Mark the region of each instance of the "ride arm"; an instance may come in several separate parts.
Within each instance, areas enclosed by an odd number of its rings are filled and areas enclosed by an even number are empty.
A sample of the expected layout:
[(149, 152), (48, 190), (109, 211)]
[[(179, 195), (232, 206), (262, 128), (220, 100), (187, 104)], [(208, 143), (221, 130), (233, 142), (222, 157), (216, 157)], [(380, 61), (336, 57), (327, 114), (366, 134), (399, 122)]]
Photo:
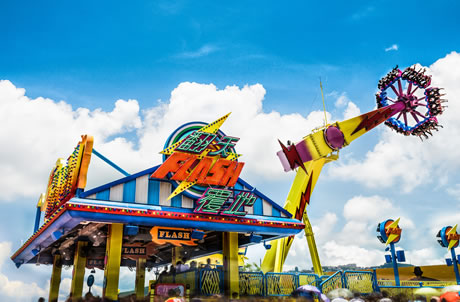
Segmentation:
[[(383, 107), (356, 117), (341, 122), (337, 122), (307, 136), (301, 141), (293, 145), (285, 146), (280, 142), (282, 149), (277, 154), (281, 161), (285, 171), (297, 169), (297, 173), (288, 195), (284, 208), (290, 212), (295, 219), (302, 220), (306, 211), (306, 206), (310, 201), (311, 195), (320, 173), (324, 164), (337, 159), (338, 155), (333, 153), (343, 147), (349, 145), (351, 141), (359, 137), (385, 121), (389, 118), (402, 110), (401, 104), (397, 103), (390, 106)], [(264, 272), (281, 272), (294, 237), (286, 237), (273, 242), (271, 248), (266, 253), (261, 267)], [(322, 271), (314, 238), (311, 231), (306, 230), (306, 234), (314, 267), (316, 273), (321, 273)], [(307, 217), (306, 226), (310, 225)]]

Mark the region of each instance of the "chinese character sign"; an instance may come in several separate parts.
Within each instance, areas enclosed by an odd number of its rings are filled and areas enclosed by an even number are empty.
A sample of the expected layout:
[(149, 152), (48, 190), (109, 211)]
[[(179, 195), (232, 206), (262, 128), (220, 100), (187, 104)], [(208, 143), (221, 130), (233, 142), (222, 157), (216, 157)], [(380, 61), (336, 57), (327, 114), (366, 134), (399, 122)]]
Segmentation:
[[(183, 192), (196, 185), (205, 187), (210, 186), (227, 187), (234, 187), (242, 170), (244, 163), (236, 161), (240, 155), (235, 153), (234, 148), (239, 138), (224, 135), (219, 129), (229, 114), (219, 119), (196, 130), (194, 130), (184, 138), (168, 146), (161, 153), (167, 157), (162, 165), (151, 175), (151, 178), (164, 179), (169, 179), (177, 182), (178, 184), (174, 191), (168, 198), (169, 199)], [(213, 203), (210, 205), (203, 199), (204, 206), (212, 208), (217, 205), (212, 204), (220, 201), (224, 196), (218, 198), (213, 196)], [(234, 208), (230, 209), (230, 213), (238, 213), (238, 209), (236, 203)], [(198, 198), (201, 193), (195, 196)], [(244, 200), (243, 196), (239, 199)], [(205, 207), (202, 211), (206, 211)]]
[(205, 192), (201, 198), (197, 200), (197, 204), (194, 210), (195, 213), (210, 214), (216, 215), (239, 216), (244, 216), (248, 213), (240, 210), (245, 206), (253, 206), (256, 200), (256, 196), (249, 192), (241, 192), (233, 198), (233, 191), (222, 189), (212, 188), (208, 188)]
[(199, 131), (195, 131), (185, 138), (185, 139), (176, 149), (177, 151), (181, 151), (189, 153), (195, 153), (200, 154), (207, 149), (217, 136), (216, 134), (211, 133), (207, 133)]

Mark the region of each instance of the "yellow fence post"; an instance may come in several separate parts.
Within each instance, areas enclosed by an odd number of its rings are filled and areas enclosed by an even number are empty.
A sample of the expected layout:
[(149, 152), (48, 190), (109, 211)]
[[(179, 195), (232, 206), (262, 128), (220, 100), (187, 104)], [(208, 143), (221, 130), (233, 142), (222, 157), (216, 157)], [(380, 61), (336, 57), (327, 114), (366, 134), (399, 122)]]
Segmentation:
[(82, 296), (83, 287), (85, 271), (86, 263), (86, 253), (85, 249), (88, 243), (84, 241), (78, 241), (76, 246), (74, 258), (73, 271), (71, 284), (70, 295), (71, 301), (75, 301), (81, 298)]
[(145, 282), (145, 267), (146, 259), (144, 258), (138, 258), (136, 264), (136, 275), (135, 288), (136, 298), (139, 300), (144, 299), (145, 293), (144, 294)]
[(114, 300), (118, 300), (118, 294), (119, 276), (121, 260), (121, 256), (123, 235), (123, 224), (118, 223), (114, 223), (109, 226), (109, 230), (107, 239), (106, 250), (106, 263), (104, 273), (104, 280), (105, 286), (103, 290), (103, 297), (107, 299)]
[(49, 300), (50, 302), (54, 302), (58, 300), (60, 283), (61, 281), (61, 277), (62, 265), (61, 256), (59, 255), (54, 255), (53, 264), (52, 274), (50, 282)]
[(238, 233), (234, 232), (223, 232), (223, 253), (224, 275), (225, 294), (231, 298), (239, 298), (239, 279), (238, 256)]

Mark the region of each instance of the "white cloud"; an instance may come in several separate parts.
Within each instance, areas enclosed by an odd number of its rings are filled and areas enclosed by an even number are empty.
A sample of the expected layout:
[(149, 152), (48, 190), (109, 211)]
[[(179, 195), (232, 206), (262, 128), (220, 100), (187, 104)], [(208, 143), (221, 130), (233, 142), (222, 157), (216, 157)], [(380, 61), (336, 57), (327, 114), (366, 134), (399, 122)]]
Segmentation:
[(4, 301), (29, 301), (34, 296), (36, 301), (40, 297), (46, 297), (48, 292), (41, 288), (34, 282), (29, 284), (18, 280), (10, 280), (2, 271), (2, 267), (6, 259), (8, 261), (11, 254), (11, 246), (12, 246), (10, 242), (0, 242), (0, 298)]
[(341, 120), (345, 120), (359, 115), (361, 114), (360, 110), (356, 104), (351, 101), (348, 97), (346, 93), (344, 93), (338, 94), (337, 92), (333, 92), (329, 94), (328, 95), (328, 96), (332, 96), (337, 98), (335, 103), (335, 107), (341, 110), (343, 110), (344, 108), (343, 117)]
[[(403, 210), (393, 204), (391, 200), (378, 196), (355, 196), (345, 203), (343, 209), (343, 219), (334, 213), (328, 212), (322, 217), (312, 222), (314, 233), (319, 255), (323, 266), (331, 266), (353, 264), (363, 267), (380, 265), (384, 263), (385, 246), (378, 242), (376, 228), (378, 223), (390, 218), (401, 218), (399, 225), (403, 228), (404, 239), (397, 245), (402, 248), (408, 242), (419, 235), (414, 223)], [(285, 265), (285, 270), (292, 269), (296, 266), (302, 269), (311, 267), (310, 253), (303, 231), (294, 240)], [(408, 248), (405, 255), (410, 263), (421, 265), (442, 263), (442, 258), (437, 256), (436, 248), (420, 248)]]
[(345, 93), (343, 93), (339, 95), (336, 93), (331, 93), (327, 95), (336, 96), (338, 95), (337, 100), (336, 98), (335, 106), (341, 108), (339, 107), (344, 107), (346, 105), (350, 102), (350, 100)]
[(195, 51), (190, 51), (181, 53), (176, 57), (181, 58), (188, 58), (186, 59), (193, 58), (197, 58), (201, 57), (206, 56), (219, 50), (219, 49), (217, 46), (209, 44), (205, 44), (207, 45), (204, 45), (197, 50)]
[(333, 240), (328, 242), (322, 247), (322, 251), (327, 261), (324, 265), (333, 266), (348, 264), (356, 264), (360, 266), (371, 266), (377, 263), (382, 263), (383, 255), (383, 251), (376, 249), (367, 249), (359, 246), (355, 244), (339, 244)]
[(9, 200), (21, 196), (38, 196), (45, 188), (48, 176), (58, 157), (68, 157), (82, 134), (89, 133), (95, 136), (96, 142), (102, 143), (110, 136), (132, 130), (140, 126), (139, 109), (137, 101), (132, 100), (126, 101), (118, 100), (112, 112), (105, 112), (99, 109), (91, 111), (85, 108), (78, 108), (74, 111), (71, 106), (64, 102), (56, 102), (44, 98), (30, 99), (25, 96), (25, 89), (16, 88), (10, 81), (0, 81), (0, 120), (2, 124), (0, 128), (0, 140), (4, 146), (1, 150), (0, 171), (1, 175), (7, 175), (0, 184), (0, 189), (2, 193), (2, 200)]
[(397, 51), (399, 48), (397, 44), (392, 44), (394, 45), (389, 46), (391, 47), (385, 48), (385, 52), (393, 51)]
[(350, 101), (351, 102), (348, 102), (347, 106), (344, 112), (344, 120), (352, 118), (357, 116), (361, 114), (361, 112), (358, 106), (357, 105)]
[[(306, 117), (296, 114), (281, 114), (274, 111), (267, 113), (263, 112), (263, 101), (266, 90), (259, 84), (241, 87), (228, 86), (221, 90), (212, 84), (182, 83), (172, 91), (170, 100), (140, 111), (136, 100), (118, 100), (113, 110), (109, 112), (98, 109), (91, 111), (85, 108), (74, 109), (63, 101), (58, 102), (43, 98), (31, 99), (25, 96), (25, 89), (16, 88), (10, 81), (0, 81), (0, 119), (7, 127), (0, 127), (0, 141), (7, 142), (9, 148), (2, 148), (0, 156), (0, 172), (8, 177), (0, 184), (3, 200), (9, 200), (21, 196), (37, 198), (45, 189), (49, 173), (58, 157), (68, 157), (81, 134), (92, 134), (95, 138), (95, 148), (127, 171), (133, 173), (162, 162), (159, 152), (170, 133), (180, 125), (189, 121), (198, 120), (210, 122), (229, 112), (234, 112), (221, 129), (228, 134), (241, 137), (236, 150), (242, 154), (246, 165), (243, 175), (250, 175), (270, 179), (276, 179), (285, 175), (275, 154), (280, 148), (276, 138), (283, 140), (303, 137), (308, 130), (323, 124), (323, 113), (319, 111), (312, 112)], [(88, 178), (88, 187), (108, 181), (122, 176), (93, 155)], [(137, 136), (132, 142), (124, 136), (133, 130), (137, 131)]]
[(445, 127), (438, 132), (434, 132), (433, 137), (423, 142), (415, 137), (405, 137), (392, 131), (385, 126), (381, 126), (380, 139), (373, 149), (366, 153), (364, 157), (359, 159), (353, 158), (347, 161), (342, 161), (331, 164), (329, 172), (330, 177), (346, 180), (352, 180), (374, 189), (384, 189), (392, 187), (407, 193), (411, 192), (417, 187), (423, 184), (441, 185), (446, 184), (445, 179), (450, 175), (454, 175), (460, 167), (460, 162), (456, 155), (460, 147), (460, 122), (458, 118), (460, 111), (460, 103), (456, 101), (460, 96), (460, 54), (454, 52), (437, 61), (428, 68), (427, 74), (433, 74), (433, 86), (445, 88), (446, 98), (450, 99), (448, 107), (443, 115), (439, 117), (439, 123)]
[(455, 184), (448, 188), (447, 189), (448, 194), (449, 194), (458, 200), (460, 200), (460, 184)]

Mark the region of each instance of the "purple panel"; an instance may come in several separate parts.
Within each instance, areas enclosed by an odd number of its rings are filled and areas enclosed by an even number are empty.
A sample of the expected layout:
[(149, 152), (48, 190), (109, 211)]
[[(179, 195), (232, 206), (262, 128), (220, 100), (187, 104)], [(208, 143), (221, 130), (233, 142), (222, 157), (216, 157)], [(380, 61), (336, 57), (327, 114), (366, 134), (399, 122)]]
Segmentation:
[(282, 165), (285, 172), (287, 172), (291, 171), (290, 165), (288, 160), (286, 156), (282, 150), (281, 150), (276, 153), (280, 160)]
[(324, 134), (326, 142), (332, 149), (337, 150), (343, 147), (345, 141), (344, 140), (344, 136), (341, 130), (338, 128), (334, 126), (329, 126), (324, 132)]
[(313, 159), (306, 144), (304, 140), (302, 140), (295, 145), (297, 151), (303, 163), (307, 162)]

